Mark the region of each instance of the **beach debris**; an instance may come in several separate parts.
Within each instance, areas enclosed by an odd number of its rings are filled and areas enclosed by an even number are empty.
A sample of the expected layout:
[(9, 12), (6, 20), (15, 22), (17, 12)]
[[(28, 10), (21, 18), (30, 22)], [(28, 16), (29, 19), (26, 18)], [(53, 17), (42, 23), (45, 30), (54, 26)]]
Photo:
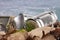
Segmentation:
[[(17, 16), (14, 18), (14, 20), (16, 27), (15, 25), (16, 30), (25, 29), (28, 31), (32, 31), (31, 30), (36, 28), (39, 27), (43, 27), (49, 25), (53, 24), (52, 25), (58, 20), (58, 18), (54, 11), (47, 11), (42, 13), (41, 13), (35, 16), (25, 15), (22, 13), (21, 13)], [(28, 22), (29, 22), (29, 23), (28, 24)], [(35, 26), (34, 27), (34, 25), (35, 25)]]
[(44, 12), (38, 15), (32, 17), (31, 20), (32, 18), (35, 22), (36, 20), (36, 24), (37, 23), (39, 27), (43, 27), (48, 25), (53, 24), (58, 20), (58, 18), (55, 12), (53, 11), (48, 11)]
[[(50, 11), (46, 11), (48, 12), (45, 12), (41, 14), (34, 16), (29, 16), (28, 14), (28, 16), (21, 13), (16, 17), (9, 17), (11, 16), (7, 17), (0, 17), (0, 24), (1, 22), (0, 27), (0, 40), (49, 40), (47, 39), (53, 40), (58, 39), (59, 40), (60, 38), (60, 30), (59, 32), (60, 28), (60, 22), (56, 20), (58, 20), (58, 19), (55, 13), (56, 12)], [(5, 20), (5, 24), (4, 22)]]

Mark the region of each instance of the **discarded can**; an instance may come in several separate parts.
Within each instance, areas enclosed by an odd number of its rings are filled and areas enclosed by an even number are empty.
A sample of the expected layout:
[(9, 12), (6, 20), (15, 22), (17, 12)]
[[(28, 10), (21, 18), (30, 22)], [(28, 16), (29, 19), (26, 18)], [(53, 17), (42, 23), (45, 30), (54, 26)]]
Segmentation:
[[(41, 14), (35, 16), (31, 16), (29, 15), (28, 16), (21, 13), (20, 15), (14, 18), (14, 20), (16, 24), (16, 29), (20, 30), (18, 29), (27, 28), (27, 29), (31, 29), (32, 28), (32, 29), (35, 29), (33, 27), (35, 23), (35, 28), (36, 28), (36, 25), (37, 27), (43, 27), (48, 25), (53, 24), (59, 19), (57, 17), (55, 13), (55, 12), (52, 11), (48, 11)], [(26, 25), (26, 23), (30, 23)], [(30, 28), (31, 25), (31, 28)], [(31, 23), (31, 24), (30, 24)], [(28, 26), (29, 26), (29, 27)]]
[(43, 27), (51, 24), (54, 24), (58, 19), (56, 15), (53, 11), (48, 11), (46, 12), (45, 12), (39, 15), (37, 15), (31, 18), (31, 19), (35, 20), (35, 21), (39, 27)]

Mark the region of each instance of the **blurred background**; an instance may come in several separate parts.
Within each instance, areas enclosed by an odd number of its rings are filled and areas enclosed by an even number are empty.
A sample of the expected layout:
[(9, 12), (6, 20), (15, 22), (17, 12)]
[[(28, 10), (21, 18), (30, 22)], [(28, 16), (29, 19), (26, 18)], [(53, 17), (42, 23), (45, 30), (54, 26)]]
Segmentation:
[(23, 13), (28, 14), (33, 16), (41, 13), (45, 11), (47, 11), (51, 10), (55, 11), (57, 15), (59, 20), (60, 20), (60, 16), (59, 18), (60, 14), (60, 0), (0, 0), (0, 16), (16, 16), (20, 13)]

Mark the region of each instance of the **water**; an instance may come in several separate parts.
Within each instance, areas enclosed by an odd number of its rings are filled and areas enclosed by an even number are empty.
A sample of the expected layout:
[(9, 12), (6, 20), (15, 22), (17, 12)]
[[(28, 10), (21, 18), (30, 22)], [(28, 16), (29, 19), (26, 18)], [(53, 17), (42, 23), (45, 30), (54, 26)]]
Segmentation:
[(60, 20), (60, 16), (59, 18), (60, 14), (60, 0), (56, 1), (58, 0), (0, 0), (0, 16), (16, 16), (20, 13), (22, 13), (20, 12), (32, 15), (36, 15), (48, 10), (54, 10), (56, 13), (58, 17), (58, 20)]
[(60, 20), (60, 8), (55, 8), (57, 16), (58, 16), (58, 20)]
[[(21, 12), (29, 15), (33, 15), (33, 16), (41, 14), (41, 13), (49, 10), (51, 9), (44, 8), (46, 9), (42, 8), (38, 9), (33, 8), (35, 9), (29, 8), (25, 9), (27, 10), (20, 10), (22, 11), (16, 10), (7, 10), (3, 13), (0, 15), (5, 16), (16, 16), (20, 14), (18, 13), (22, 13)], [(56, 15), (58, 16), (58, 20), (60, 20), (60, 8), (55, 8), (50, 10), (55, 11)]]

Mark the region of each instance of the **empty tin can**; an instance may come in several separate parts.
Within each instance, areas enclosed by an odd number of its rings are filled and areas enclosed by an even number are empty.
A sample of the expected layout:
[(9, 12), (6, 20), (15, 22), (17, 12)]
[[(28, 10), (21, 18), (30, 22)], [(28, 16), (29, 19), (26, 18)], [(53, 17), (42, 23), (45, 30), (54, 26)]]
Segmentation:
[[(21, 13), (20, 15), (14, 18), (14, 20), (16, 24), (16, 29), (19, 29), (17, 30), (24, 28), (28, 27), (27, 26), (26, 23), (28, 22), (33, 24), (30, 25), (34, 26), (34, 23), (36, 28), (36, 26), (39, 27), (43, 27), (48, 25), (53, 24), (58, 20), (57, 15), (56, 16), (55, 12), (51, 11), (47, 11), (45, 12), (38, 14), (40, 15), (32, 16), (28, 15), (28, 16)], [(28, 30), (30, 28), (29, 26)]]
[(48, 25), (53, 24), (58, 20), (57, 16), (54, 11), (47, 11), (45, 12), (44, 12), (38, 15), (32, 17), (31, 19), (34, 20), (39, 27), (43, 27)]

